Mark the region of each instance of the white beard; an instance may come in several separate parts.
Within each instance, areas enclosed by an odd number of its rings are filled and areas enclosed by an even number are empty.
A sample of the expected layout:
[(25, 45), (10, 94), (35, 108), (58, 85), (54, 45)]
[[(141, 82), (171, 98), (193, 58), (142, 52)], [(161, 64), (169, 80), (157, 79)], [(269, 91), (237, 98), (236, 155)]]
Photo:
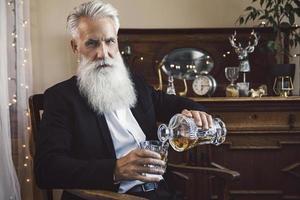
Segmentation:
[[(107, 59), (96, 61), (91, 62), (82, 56), (77, 72), (77, 76), (78, 84), (80, 93), (86, 97), (92, 109), (98, 113), (105, 113), (114, 111), (121, 108), (127, 108), (134, 107), (136, 100), (136, 96), (135, 92), (134, 85), (126, 68), (120, 54), (119, 54), (113, 59)], [(101, 66), (106, 64), (111, 66)]]

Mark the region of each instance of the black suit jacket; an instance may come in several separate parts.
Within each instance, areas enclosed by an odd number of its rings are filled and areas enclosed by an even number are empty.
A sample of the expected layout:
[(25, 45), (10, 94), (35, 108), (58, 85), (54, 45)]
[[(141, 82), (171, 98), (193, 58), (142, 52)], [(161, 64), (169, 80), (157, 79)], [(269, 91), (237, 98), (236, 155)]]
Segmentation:
[[(42, 188), (66, 188), (99, 189), (118, 190), (118, 185), (113, 184), (113, 174), (115, 167), (116, 157), (111, 136), (104, 116), (93, 111), (88, 104), (86, 99), (79, 92), (77, 85), (77, 80), (75, 76), (70, 79), (60, 83), (48, 89), (44, 94), (44, 111), (36, 144), (35, 167), (35, 174), (38, 185)], [(193, 101), (173, 95), (168, 95), (162, 92), (156, 91), (148, 85), (139, 77), (132, 75), (138, 99), (136, 106), (131, 111), (144, 132), (147, 139), (156, 139), (157, 121), (167, 123), (174, 114), (179, 113), (184, 109), (203, 110), (203, 107)]]

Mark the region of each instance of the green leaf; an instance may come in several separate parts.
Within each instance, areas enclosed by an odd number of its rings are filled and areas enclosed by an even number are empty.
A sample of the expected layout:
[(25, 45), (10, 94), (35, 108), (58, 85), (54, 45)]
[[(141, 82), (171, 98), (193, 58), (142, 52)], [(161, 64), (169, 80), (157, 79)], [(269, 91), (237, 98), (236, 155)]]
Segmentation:
[(267, 17), (269, 16), (264, 15), (261, 16), (257, 19), (262, 20), (269, 18)]
[(246, 24), (249, 20), (251, 16), (252, 15), (248, 15), (245, 20), (245, 22)]
[(300, 7), (300, 0), (293, 0), (293, 2), (298, 6), (296, 7)]
[(281, 6), (279, 8), (280, 15), (284, 12), (284, 8), (285, 7)]
[(256, 10), (256, 8), (252, 6), (249, 6), (245, 8), (245, 11)]
[(290, 3), (286, 3), (284, 8), (286, 12), (290, 13), (293, 9), (293, 7)]
[(269, 8), (273, 6), (273, 0), (268, 0), (268, 2), (266, 6), (266, 8)]
[(300, 16), (300, 8), (294, 8), (294, 12), (296, 13), (299, 18)]
[(290, 39), (289, 44), (292, 48), (294, 46), (294, 42), (295, 41), (291, 40)]
[(267, 42), (267, 47), (270, 51), (274, 53), (275, 51), (276, 53), (276, 48), (275, 41), (272, 40)]
[(239, 18), (239, 23), (242, 24), (244, 23), (244, 18), (242, 17)]
[(295, 22), (295, 18), (294, 15), (290, 15), (289, 18), (289, 22), (292, 26)]

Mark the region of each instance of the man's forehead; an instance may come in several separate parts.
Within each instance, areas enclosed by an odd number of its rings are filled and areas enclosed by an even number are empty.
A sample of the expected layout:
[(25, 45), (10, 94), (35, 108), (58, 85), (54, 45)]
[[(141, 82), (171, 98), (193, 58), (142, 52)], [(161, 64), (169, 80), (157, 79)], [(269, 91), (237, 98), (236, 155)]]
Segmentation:
[(79, 19), (78, 30), (80, 37), (90, 37), (88, 36), (95, 37), (100, 37), (98, 36), (105, 37), (116, 37), (117, 34), (116, 33), (115, 24), (114, 24), (112, 19), (110, 18), (103, 18), (93, 19), (89, 17), (81, 17), (80, 21)]

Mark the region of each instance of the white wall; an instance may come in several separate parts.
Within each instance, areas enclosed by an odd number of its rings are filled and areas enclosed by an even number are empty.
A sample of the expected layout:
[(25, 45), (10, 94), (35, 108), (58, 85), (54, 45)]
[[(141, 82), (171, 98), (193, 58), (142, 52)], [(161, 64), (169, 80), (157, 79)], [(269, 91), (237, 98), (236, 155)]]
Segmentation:
[[(230, 27), (235, 26), (234, 23), (237, 18), (250, 1), (232, 0), (137, 0), (106, 0), (111, 3), (119, 10), (121, 21), (121, 28), (192, 28), (215, 27)], [(66, 31), (65, 24), (67, 15), (72, 8), (82, 2), (82, 0), (31, 0), (31, 23), (33, 66), (33, 89), (34, 93), (42, 92), (50, 86), (71, 76), (76, 71), (75, 61), (70, 48), (69, 41), (70, 39)]]

